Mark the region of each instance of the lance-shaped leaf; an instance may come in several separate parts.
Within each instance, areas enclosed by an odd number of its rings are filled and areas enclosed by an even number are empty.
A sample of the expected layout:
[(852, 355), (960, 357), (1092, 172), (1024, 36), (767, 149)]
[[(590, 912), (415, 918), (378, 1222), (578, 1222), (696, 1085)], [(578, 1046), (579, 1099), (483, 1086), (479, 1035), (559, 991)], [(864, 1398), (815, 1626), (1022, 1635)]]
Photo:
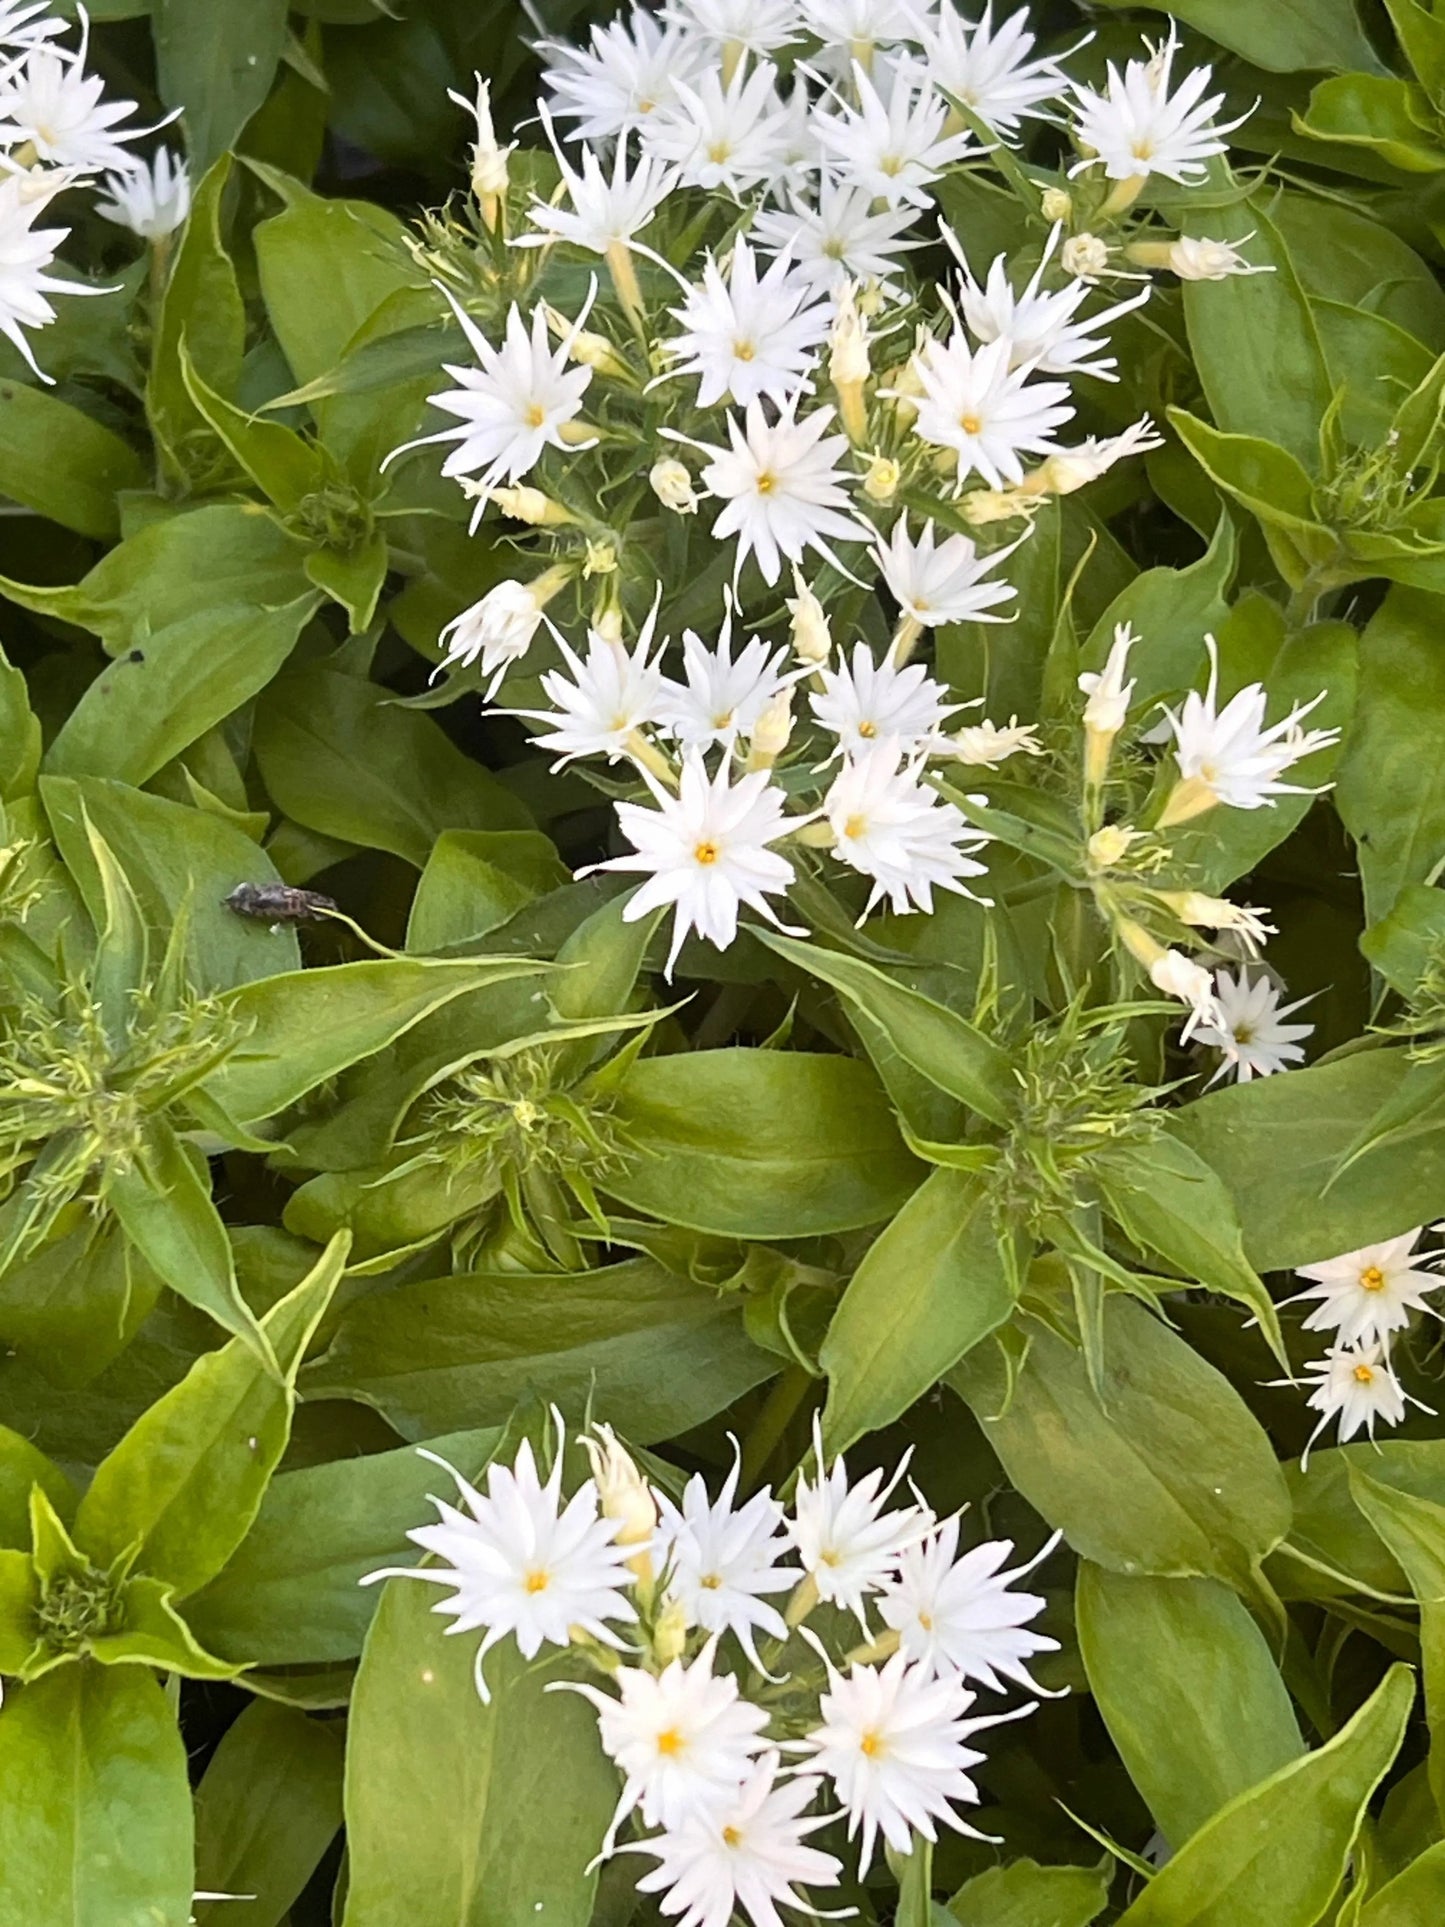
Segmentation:
[[(1101, 1868), (1047, 1865), (1023, 1858), (985, 1871), (967, 1882), (948, 1902), (947, 1912), (965, 1927), (1039, 1927), (1046, 1921), (1050, 1927), (1089, 1927), (1108, 1906), (1111, 1874), (1109, 1862)], [(942, 1919), (936, 1907), (932, 1919), (942, 1927)]]
[(1405, 1573), (1420, 1608), (1420, 1631), (1425, 1707), (1430, 1729), (1429, 1779), (1438, 1810), (1445, 1816), (1445, 1505), (1372, 1478), (1359, 1463), (1347, 1462), (1350, 1493), (1358, 1507)]
[(93, 416), (41, 388), (8, 379), (0, 389), (0, 485), (7, 495), (38, 514), (86, 536), (111, 540), (119, 533), (117, 494), (145, 486), (145, 466), (135, 449)]
[(1428, 1848), (1413, 1862), (1369, 1899), (1360, 1913), (1358, 1927), (1434, 1927), (1445, 1915), (1445, 1840)]
[(1316, 1927), (1343, 1877), (1368, 1801), (1398, 1753), (1415, 1695), (1410, 1669), (1397, 1664), (1348, 1724), (1323, 1747), (1294, 1762), (1228, 1804), (1177, 1852), (1122, 1916), (1121, 1927), (1295, 1927)]
[(942, 1379), (967, 1351), (1008, 1318), (1017, 1300), (1020, 1267), (999, 1234), (984, 1183), (973, 1173), (939, 1168), (928, 1177), (870, 1247), (848, 1285), (831, 1322), (819, 1359), (830, 1385), (824, 1423), (829, 1452), (840, 1452), (865, 1433), (891, 1423)]
[(0, 1547), (28, 1548), (31, 1542), (30, 1494), (38, 1485), (63, 1519), (73, 1515), (75, 1496), (68, 1477), (23, 1435), (0, 1425)]
[(262, 1327), (277, 1364), (269, 1369), (241, 1339), (200, 1358), (181, 1382), (146, 1411), (99, 1467), (76, 1515), (76, 1542), (102, 1567), (134, 1548), (133, 1571), (164, 1582), (182, 1600), (218, 1574), (246, 1534), (289, 1437), (296, 1370), (340, 1277), (348, 1241), (335, 1239), (306, 1278), (268, 1312)]

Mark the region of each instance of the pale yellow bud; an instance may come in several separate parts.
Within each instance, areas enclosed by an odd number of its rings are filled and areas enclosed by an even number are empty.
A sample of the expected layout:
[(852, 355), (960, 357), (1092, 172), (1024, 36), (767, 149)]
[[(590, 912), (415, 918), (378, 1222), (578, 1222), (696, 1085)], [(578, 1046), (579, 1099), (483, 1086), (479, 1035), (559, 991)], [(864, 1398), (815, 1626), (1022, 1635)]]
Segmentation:
[(620, 1546), (634, 1546), (650, 1542), (658, 1526), (658, 1510), (654, 1496), (630, 1454), (607, 1424), (596, 1424), (592, 1435), (584, 1434), (580, 1441), (590, 1460), (602, 1516), (620, 1522), (616, 1542)]
[(615, 647), (621, 647), (624, 630), (622, 610), (615, 600), (609, 599), (597, 611), (591, 625), (604, 640)]
[(792, 706), (793, 690), (790, 684), (779, 691), (764, 710), (750, 738), (748, 765), (749, 770), (770, 768), (787, 747), (793, 728)]
[(958, 504), (960, 514), (970, 526), (979, 527), (999, 522), (1029, 517), (1042, 505), (1042, 497), (1019, 489), (993, 491), (980, 489), (972, 491), (961, 498)]
[(1067, 239), (1060, 250), (1060, 261), (1065, 272), (1080, 279), (1089, 280), (1107, 272), (1110, 250), (1099, 237), (1087, 232)]
[(564, 526), (574, 523), (575, 517), (560, 504), (535, 487), (523, 486), (481, 487), (463, 482), (464, 492), (496, 505), (505, 516), (532, 526)]
[(885, 505), (892, 501), (901, 480), (902, 466), (896, 459), (875, 452), (862, 483), (863, 492), (871, 500), (881, 505)]
[(866, 320), (858, 309), (855, 283), (846, 282), (835, 297), (835, 313), (829, 336), (829, 378), (837, 388), (865, 383), (871, 373)]
[(595, 540), (589, 539), (586, 544), (583, 571), (583, 579), (612, 574), (618, 569), (618, 559), (615, 545), (608, 539)]
[(1090, 836), (1087, 847), (1090, 861), (1095, 868), (1106, 869), (1122, 861), (1133, 843), (1146, 834), (1121, 825), (1107, 825)]
[(684, 463), (674, 458), (662, 458), (655, 463), (649, 473), (649, 483), (662, 505), (677, 514), (695, 514), (699, 506), (699, 499), (694, 489), (690, 473)]
[(832, 640), (828, 620), (819, 600), (794, 566), (795, 596), (785, 602), (791, 618), (790, 632), (795, 655), (799, 661), (814, 668), (827, 662), (831, 656)]
[(688, 1622), (686, 1610), (680, 1600), (670, 1597), (665, 1603), (655, 1622), (652, 1640), (653, 1653), (659, 1663), (665, 1666), (680, 1657), (685, 1647)]
[(568, 353), (571, 360), (604, 375), (615, 378), (628, 376), (630, 372), (625, 362), (607, 339), (599, 333), (583, 329), (574, 331), (572, 322), (555, 308), (544, 304), (549, 329), (556, 338), (568, 342)]
[(1051, 223), (1067, 222), (1071, 217), (1073, 210), (1073, 198), (1065, 189), (1052, 185), (1044, 190), (1041, 199), (1041, 210), (1044, 218)]

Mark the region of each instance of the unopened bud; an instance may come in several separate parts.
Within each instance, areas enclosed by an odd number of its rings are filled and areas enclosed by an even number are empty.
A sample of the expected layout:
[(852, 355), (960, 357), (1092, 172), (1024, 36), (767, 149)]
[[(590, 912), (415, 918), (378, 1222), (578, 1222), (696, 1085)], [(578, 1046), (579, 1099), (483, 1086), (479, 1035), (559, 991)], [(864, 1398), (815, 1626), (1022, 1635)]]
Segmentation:
[(655, 1498), (633, 1459), (608, 1425), (596, 1424), (592, 1434), (583, 1434), (581, 1441), (590, 1461), (602, 1515), (620, 1523), (615, 1543), (622, 1547), (650, 1543), (657, 1529), (658, 1511)]
[(959, 512), (970, 526), (977, 527), (1029, 517), (1042, 506), (1043, 496), (1019, 489), (999, 490), (976, 489), (963, 496), (958, 503)]
[(835, 296), (835, 312), (829, 336), (829, 376), (835, 386), (859, 385), (866, 382), (871, 372), (866, 321), (858, 307), (856, 285), (850, 281), (844, 283)]
[(900, 482), (902, 472), (901, 465), (896, 459), (875, 452), (862, 483), (863, 493), (871, 500), (881, 505), (886, 505), (892, 501)]
[(597, 610), (591, 626), (602, 639), (615, 647), (621, 647), (624, 630), (622, 610), (614, 598), (609, 597)]
[(567, 342), (570, 360), (604, 375), (614, 377), (627, 377), (630, 372), (626, 363), (606, 337), (585, 329), (574, 329), (574, 324), (555, 308), (544, 304), (549, 329), (558, 340)]
[(778, 691), (763, 711), (750, 737), (748, 764), (750, 770), (770, 768), (786, 748), (793, 729), (792, 704), (793, 690), (790, 684)]
[(684, 463), (674, 458), (662, 458), (655, 463), (649, 473), (649, 483), (662, 505), (677, 514), (696, 514), (699, 504), (699, 499), (694, 489), (690, 473)]
[(461, 95), (451, 91), (449, 97), (469, 111), (475, 123), (477, 137), (472, 149), (470, 176), (471, 190), (488, 228), (495, 228), (500, 214), (501, 200), (508, 186), (508, 157), (513, 148), (497, 143), (490, 110), (490, 91), (488, 82), (478, 74), (476, 100), (470, 103)]
[(488, 503), (495, 504), (505, 516), (532, 526), (564, 526), (572, 524), (576, 519), (564, 506), (532, 486), (482, 486), (463, 480), (464, 492)]
[(795, 655), (800, 662), (815, 668), (827, 662), (831, 656), (832, 640), (828, 620), (820, 602), (794, 565), (793, 573), (796, 595), (785, 602), (791, 618), (790, 632)]
[(1072, 196), (1065, 189), (1055, 186), (1044, 189), (1041, 199), (1041, 209), (1044, 219), (1052, 223), (1068, 222), (1074, 210)]
[(666, 1665), (679, 1658), (685, 1648), (688, 1625), (688, 1615), (681, 1601), (675, 1597), (668, 1597), (654, 1624), (652, 1644), (654, 1654), (659, 1663)]
[(585, 548), (585, 557), (582, 571), (584, 579), (612, 574), (618, 569), (618, 558), (615, 546), (609, 539), (594, 540), (588, 539)]
[(1107, 825), (1093, 834), (1088, 841), (1087, 849), (1091, 864), (1098, 869), (1108, 869), (1123, 860), (1132, 844), (1146, 834), (1121, 825)]
[(1099, 237), (1087, 232), (1067, 239), (1060, 250), (1060, 261), (1065, 272), (1079, 279), (1087, 281), (1107, 272), (1110, 250)]

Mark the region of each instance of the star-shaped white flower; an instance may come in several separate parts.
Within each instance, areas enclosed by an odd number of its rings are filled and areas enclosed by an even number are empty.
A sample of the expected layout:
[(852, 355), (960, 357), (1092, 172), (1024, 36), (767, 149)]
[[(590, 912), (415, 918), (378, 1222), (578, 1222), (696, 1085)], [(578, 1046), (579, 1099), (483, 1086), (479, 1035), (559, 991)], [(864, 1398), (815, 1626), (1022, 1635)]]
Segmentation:
[(1022, 482), (1024, 453), (1051, 454), (1057, 450), (1056, 431), (1075, 415), (1071, 392), (1066, 382), (1034, 379), (1030, 369), (1012, 367), (1012, 344), (1004, 337), (976, 348), (958, 331), (945, 344), (930, 339), (912, 362), (924, 394), (917, 398), (914, 431), (926, 443), (955, 451), (959, 484), (977, 471), (994, 490)]
[(765, 1487), (738, 1506), (736, 1502), (741, 1460), (736, 1459), (714, 1502), (700, 1474), (688, 1479), (680, 1509), (664, 1494), (658, 1493), (663, 1554), (669, 1571), (668, 1593), (685, 1611), (688, 1624), (712, 1633), (733, 1632), (754, 1666), (763, 1670), (754, 1644), (757, 1631), (778, 1639), (786, 1637), (786, 1622), (767, 1596), (790, 1591), (801, 1576), (797, 1569), (780, 1563), (790, 1551), (782, 1507)]
[(1315, 1302), (1303, 1325), (1306, 1330), (1335, 1332), (1337, 1345), (1387, 1345), (1394, 1334), (1408, 1328), (1412, 1310), (1438, 1314), (1427, 1300), (1445, 1281), (1435, 1272), (1424, 1268), (1415, 1249), (1423, 1228), (1418, 1227), (1396, 1237), (1349, 1252), (1333, 1259), (1297, 1268), (1298, 1276), (1312, 1281), (1306, 1289), (1282, 1303)]
[(1009, 1539), (982, 1543), (958, 1556), (959, 1521), (951, 1517), (931, 1537), (904, 1550), (897, 1575), (878, 1600), (879, 1616), (900, 1635), (900, 1652), (936, 1675), (956, 1674), (1002, 1693), (1006, 1680), (1038, 1692), (1025, 1663), (1040, 1653), (1059, 1650), (1058, 1641), (1027, 1629), (1048, 1603), (1040, 1596), (1011, 1589), (1012, 1582), (1025, 1576), (1054, 1551), (1062, 1534), (1053, 1535), (1031, 1562), (1009, 1571), (1002, 1570), (1015, 1548)]
[(761, 277), (746, 237), (737, 239), (726, 278), (710, 256), (704, 263), (701, 285), (690, 289), (683, 304), (668, 311), (682, 331), (661, 344), (679, 373), (698, 376), (697, 405), (707, 408), (729, 397), (741, 406), (764, 397), (783, 407), (813, 386), (808, 378), (830, 326), (830, 307), (783, 255), (774, 260)]
[(923, 663), (911, 663), (900, 669), (887, 658), (877, 664), (867, 644), (860, 642), (854, 648), (851, 663), (843, 657), (837, 668), (821, 668), (822, 689), (809, 695), (809, 704), (818, 723), (837, 738), (836, 754), (858, 755), (876, 743), (889, 739), (904, 752), (946, 750), (939, 733), (943, 723), (961, 707), (947, 702), (945, 687), (930, 677)]
[(1195, 1042), (1222, 1053), (1221, 1063), (1210, 1080), (1211, 1084), (1231, 1070), (1238, 1083), (1279, 1073), (1304, 1060), (1303, 1041), (1313, 1034), (1314, 1025), (1283, 1021), (1310, 1001), (1308, 997), (1284, 1005), (1280, 988), (1266, 971), (1216, 969), (1213, 982), (1221, 1022), (1201, 1024), (1195, 1031)]
[(1183, 186), (1205, 177), (1207, 160), (1226, 151), (1225, 136), (1250, 116), (1248, 112), (1227, 123), (1217, 124), (1214, 117), (1224, 102), (1223, 92), (1204, 98), (1214, 76), (1210, 66), (1194, 67), (1171, 94), (1172, 66), (1180, 45), (1172, 27), (1167, 40), (1151, 50), (1149, 60), (1129, 60), (1122, 75), (1110, 61), (1103, 93), (1074, 83), (1074, 139), (1087, 156), (1073, 167), (1074, 174), (1101, 163), (1108, 178), (1123, 181), (1158, 174)]
[(892, 209), (905, 205), (925, 210), (933, 203), (932, 185), (949, 165), (978, 150), (970, 132), (946, 133), (949, 105), (932, 87), (926, 73), (902, 62), (888, 74), (872, 78), (855, 62), (852, 77), (858, 105), (840, 98), (836, 113), (820, 107), (814, 111), (814, 126), (819, 140), (840, 175)]
[(872, 881), (864, 916), (886, 897), (895, 916), (918, 910), (931, 913), (933, 888), (943, 888), (981, 901), (963, 880), (984, 875), (987, 867), (973, 857), (990, 839), (970, 825), (958, 808), (920, 780), (920, 762), (901, 760), (897, 740), (887, 737), (846, 758), (824, 799), (823, 812), (834, 834), (833, 854)]

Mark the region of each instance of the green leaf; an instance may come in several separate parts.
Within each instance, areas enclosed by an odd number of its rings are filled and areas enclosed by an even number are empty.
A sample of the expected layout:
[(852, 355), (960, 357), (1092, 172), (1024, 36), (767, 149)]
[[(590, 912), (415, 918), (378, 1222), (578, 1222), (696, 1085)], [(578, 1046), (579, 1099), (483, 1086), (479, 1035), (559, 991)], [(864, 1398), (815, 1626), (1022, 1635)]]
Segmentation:
[(522, 1663), (510, 1641), (487, 1658), (491, 1704), (481, 1704), (471, 1679), (477, 1638), (446, 1638), (433, 1612), (433, 1587), (398, 1579), (389, 1584), (368, 1638), (351, 1703), (345, 1803), (350, 1872), (344, 1927), (513, 1927), (538, 1917), (554, 1927), (588, 1927), (597, 1877), (586, 1869), (601, 1846), (619, 1784), (598, 1743), (595, 1711), (573, 1693), (545, 1691), (549, 1668)]
[(68, 1478), (51, 1460), (24, 1436), (4, 1426), (0, 1426), (0, 1547), (27, 1548), (30, 1544), (30, 1493), (38, 1485), (64, 1520), (71, 1517), (76, 1499)]
[(1417, 78), (1438, 107), (1445, 89), (1445, 21), (1416, 0), (1384, 0), (1406, 57)]
[(1210, 1579), (1125, 1578), (1086, 1561), (1079, 1568), (1076, 1609), (1079, 1644), (1094, 1698), (1122, 1759), (1165, 1840), (1176, 1851), (1229, 1801), (1297, 1758), (1304, 1751), (1291, 1701), (1264, 1636), (1235, 1594)]
[(1322, 1748), (1295, 1761), (1225, 1807), (1177, 1853), (1122, 1916), (1121, 1927), (1316, 1927), (1342, 1879), (1369, 1799), (1399, 1750), (1415, 1693), (1409, 1668), (1397, 1664), (1348, 1724)]
[(295, 514), (306, 496), (320, 485), (325, 467), (320, 453), (293, 430), (276, 421), (247, 413), (212, 389), (196, 369), (183, 334), (179, 347), (180, 367), (187, 394), (205, 420), (267, 499), (285, 515)]
[(339, 1728), (289, 1707), (259, 1701), (246, 1708), (226, 1732), (208, 1765), (196, 1793), (196, 1887), (203, 1892), (253, 1896), (249, 1901), (198, 1902), (194, 1917), (198, 1927), (223, 1927), (228, 1919), (241, 1927), (280, 1927), (341, 1825), (344, 1746)]
[(89, 537), (113, 539), (119, 532), (118, 492), (143, 487), (147, 477), (141, 458), (119, 436), (86, 413), (42, 389), (11, 381), (0, 382), (0, 490), (40, 515)]
[(829, 984), (877, 1024), (894, 1050), (935, 1085), (997, 1124), (1006, 1122), (1012, 1113), (1016, 1088), (1008, 1056), (993, 1040), (956, 1013), (903, 986), (879, 968), (838, 952), (795, 941), (774, 931), (757, 931), (759, 939), (812, 975)]
[(1094, 672), (1101, 670), (1112, 646), (1117, 626), (1128, 623), (1138, 638), (1128, 663), (1135, 690), (1129, 708), (1138, 717), (1162, 696), (1171, 696), (1194, 685), (1204, 656), (1204, 637), (1220, 628), (1228, 613), (1227, 594), (1237, 562), (1237, 543), (1233, 522), (1223, 513), (1206, 554), (1185, 568), (1153, 568), (1141, 574), (1110, 604), (1079, 653), (1079, 669)]
[(966, 1883), (949, 1901), (947, 1911), (966, 1927), (1059, 1927), (1089, 1927), (1108, 1905), (1110, 1882), (1109, 1863), (1102, 1868), (1044, 1865), (1024, 1859), (989, 1869)]
[(1430, 1730), (1429, 1779), (1438, 1809), (1445, 1818), (1445, 1506), (1370, 1477), (1357, 1463), (1347, 1462), (1348, 1486), (1355, 1503), (1404, 1571), (1420, 1608), (1420, 1634), (1425, 1708)]
[(1438, 717), (1445, 712), (1445, 667), (1437, 644), (1445, 598), (1396, 586), (1370, 620), (1360, 640), (1361, 681), (1356, 718), (1340, 767), (1335, 803), (1357, 845), (1368, 923), (1376, 924), (1390, 912), (1403, 886), (1430, 881), (1445, 854), (1445, 773), (1438, 751)]
[(29, 1927), (187, 1927), (192, 1893), (192, 1816), (185, 1749), (166, 1695), (146, 1669), (67, 1665), (8, 1697), (0, 1717), (0, 1811), (5, 1815), (5, 1847), (0, 1859), (0, 1916)]
[(0, 1549), (0, 1675), (17, 1676), (26, 1671), (36, 1647), (36, 1616), (42, 1604), (42, 1588), (30, 1551), (7, 1547)]
[[(186, 390), (179, 354), (184, 335), (196, 369), (217, 393), (232, 394), (240, 376), (245, 340), (245, 310), (235, 271), (222, 237), (221, 205), (230, 174), (231, 158), (223, 152), (196, 185), (189, 215), (156, 317), (147, 403), (152, 428), (175, 476), (187, 478), (191, 465), (216, 467), (217, 444)], [(185, 0), (168, 0), (180, 12)]]
[(504, 1424), (519, 1399), (533, 1389), (565, 1405), (592, 1403), (599, 1414), (641, 1445), (667, 1438), (712, 1416), (777, 1369), (777, 1360), (751, 1343), (743, 1328), (741, 1304), (672, 1274), (647, 1258), (590, 1271), (552, 1276), (495, 1272), (411, 1283), (360, 1299), (342, 1314), (332, 1344), (304, 1376), (306, 1397), (350, 1397), (374, 1406), (405, 1436), (418, 1438), (463, 1425)]
[(1215, 483), (1258, 518), (1271, 542), (1272, 555), (1290, 585), (1297, 588), (1309, 569), (1337, 568), (1346, 580), (1351, 572), (1335, 534), (1321, 523), (1315, 511), (1311, 478), (1296, 455), (1273, 442), (1250, 434), (1221, 432), (1178, 407), (1167, 410), (1170, 423), (1195, 459)]
[[(313, 1665), (350, 1659), (359, 1655), (380, 1594), (358, 1583), (366, 1573), (395, 1562), (408, 1530), (427, 1514), (427, 1497), (437, 1484), (436, 1467), (412, 1447), (280, 1472), (269, 1485), (254, 1524), (222, 1572), (187, 1603), (187, 1619), (204, 1645), (223, 1656), (266, 1666)], [(497, 1427), (428, 1438), (425, 1447), (471, 1478), (485, 1464), (503, 1431)]]
[(339, 1239), (323, 1254), (307, 1277), (273, 1308), (262, 1323), (280, 1369), (270, 1369), (239, 1339), (199, 1359), (179, 1384), (151, 1406), (100, 1465), (76, 1515), (76, 1539), (97, 1564), (106, 1565), (135, 1547), (135, 1571), (166, 1582), (180, 1599), (199, 1590), (221, 1570), (246, 1534), (289, 1436), (295, 1371), (341, 1275), (347, 1244)]
[(831, 1322), (819, 1358), (830, 1385), (824, 1423), (829, 1452), (841, 1452), (863, 1434), (893, 1422), (938, 1382), (969, 1349), (1009, 1318), (1016, 1301), (1018, 1267), (1009, 1265), (983, 1182), (975, 1174), (939, 1168), (926, 1179), (870, 1247), (848, 1285)]
[(882, 1222), (898, 1209), (924, 1173), (899, 1137), (886, 1096), (870, 1066), (854, 1059), (796, 1052), (720, 1049), (638, 1060), (619, 1079), (613, 1121), (630, 1150), (624, 1171), (607, 1179), (607, 1192), (632, 1208), (673, 1223), (726, 1236), (763, 1239), (815, 1236)]
[(284, 663), (317, 603), (314, 593), (270, 611), (237, 602), (181, 619), (149, 636), (144, 646), (111, 663), (88, 687), (49, 748), (44, 767), (52, 775), (112, 777), (138, 786), (263, 689)]
[(568, 883), (572, 877), (550, 839), (532, 830), (454, 830), (442, 831), (431, 848), (411, 905), (405, 946), (411, 952), (426, 953), (466, 944), (498, 927), (539, 896)]
[(982, 1347), (969, 1355), (948, 1380), (975, 1412), (1012, 1482), (1049, 1523), (1061, 1528), (1078, 1554), (1124, 1576), (1215, 1577), (1248, 1594), (1256, 1591), (1258, 1562), (1286, 1535), (1290, 1519), (1288, 1490), (1268, 1437), (1228, 1381), (1183, 1340), (1137, 1302), (1115, 1294), (1104, 1300), (1103, 1403), (1093, 1388), (1083, 1355), (1036, 1321), (1020, 1320), (1017, 1328), (1030, 1339), (1027, 1360), (1011, 1390), (999, 1347)]
[(429, 715), (396, 706), (384, 690), (366, 680), (313, 665), (279, 679), (258, 708), (255, 747), (265, 784), (280, 811), (308, 828), (361, 845), (392, 851), (422, 870), (443, 831), (466, 828), (497, 831), (525, 829), (531, 821), (524, 806), (480, 765), (460, 752)]
[(24, 796), (33, 788), (41, 754), (41, 726), (31, 710), (24, 674), (12, 665), (0, 646), (0, 804)]
[(270, 1117), (325, 1080), (386, 1046), (433, 1012), (467, 992), (527, 976), (548, 968), (525, 958), (487, 957), (461, 960), (379, 959), (283, 974), (239, 986), (225, 1001), (246, 1032), (242, 1043), (208, 1082), (207, 1092), (227, 1113), (244, 1123)]
[(1379, 1050), (1212, 1093), (1172, 1115), (1171, 1130), (1220, 1174), (1234, 1201), (1248, 1261), (1260, 1272), (1292, 1269), (1399, 1233), (1445, 1213), (1445, 1168), (1442, 1164), (1440, 1126), (1405, 1143), (1368, 1152), (1340, 1171), (1366, 1120), (1395, 1098), (1412, 1067), (1403, 1051)]
[[(1380, 62), (1359, 24), (1353, 0), (1259, 0), (1245, 8), (1235, 0), (1165, 0), (1146, 0), (1153, 10), (1165, 12), (1264, 69), (1286, 73), (1315, 69), (1379, 71)], [(1118, 7), (1133, 4), (1133, 0), (1102, 0), (1103, 5)]]
[(1399, 893), (1388, 916), (1365, 931), (1360, 946), (1363, 954), (1391, 988), (1404, 996), (1411, 996), (1418, 988), (1433, 957), (1445, 954), (1445, 891), (1432, 887), (1406, 885)]
[(1445, 146), (1421, 125), (1420, 111), (1429, 112), (1421, 90), (1401, 78), (1363, 73), (1347, 73), (1318, 84), (1312, 91), (1306, 112), (1291, 115), (1295, 131), (1321, 142), (1362, 148), (1407, 174), (1433, 174), (1445, 169)]
[(86, 1651), (101, 1665), (139, 1665), (201, 1680), (231, 1680), (243, 1669), (206, 1652), (192, 1636), (187, 1625), (171, 1604), (172, 1588), (159, 1580), (137, 1575), (126, 1582), (122, 1596), (123, 1619), (118, 1631), (90, 1638)]
[(1428, 1849), (1368, 1901), (1360, 1914), (1358, 1927), (1434, 1927), (1445, 1913), (1445, 1842), (1440, 1842)]
[(199, 172), (236, 144), (242, 129), (269, 92), (285, 44), (288, 0), (212, 0), (201, 10), (183, 0), (151, 0), (159, 91), (168, 107), (183, 107), (192, 163)]
[(345, 552), (331, 548), (317, 548), (306, 558), (305, 571), (309, 580), (348, 612), (351, 633), (359, 634), (371, 624), (389, 568), (389, 549), (384, 533), (378, 528), (356, 547)]
[[(1301, 1597), (1334, 1598), (1353, 1590), (1398, 1598), (1410, 1590), (1405, 1573), (1356, 1504), (1352, 1475), (1362, 1472), (1397, 1491), (1439, 1505), (1445, 1505), (1445, 1441), (1384, 1439), (1380, 1441), (1313, 1451), (1305, 1468), (1295, 1463), (1285, 1468), (1295, 1510), (1288, 1542), (1274, 1561), (1282, 1585)], [(1292, 1548), (1311, 1564), (1306, 1566), (1288, 1556)]]

